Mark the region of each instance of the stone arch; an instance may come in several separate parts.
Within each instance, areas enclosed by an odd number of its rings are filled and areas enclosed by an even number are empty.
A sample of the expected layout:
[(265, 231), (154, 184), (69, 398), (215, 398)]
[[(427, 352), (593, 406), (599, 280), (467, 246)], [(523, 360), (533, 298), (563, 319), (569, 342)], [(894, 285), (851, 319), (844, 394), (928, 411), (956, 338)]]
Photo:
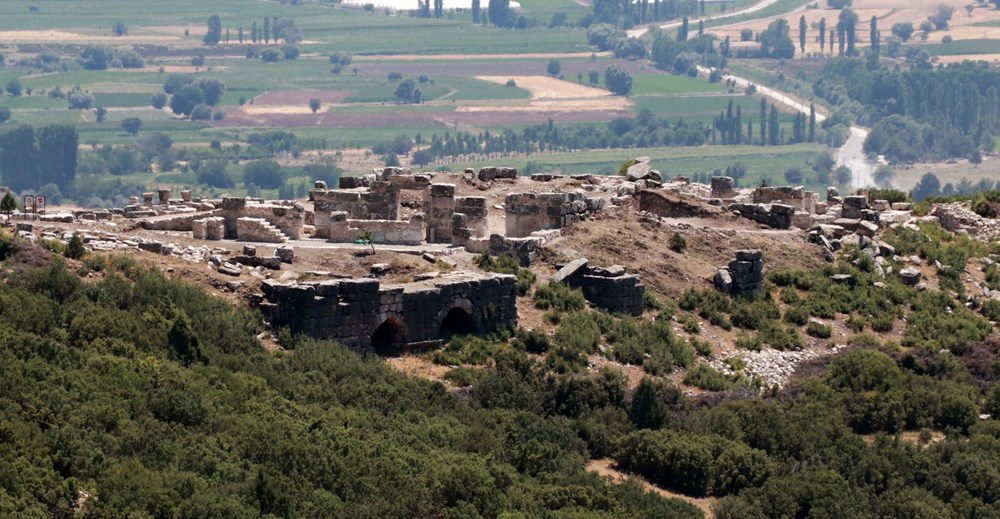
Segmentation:
[(442, 316), (439, 321), (438, 338), (445, 341), (456, 335), (474, 334), (477, 330), (476, 324), (473, 312), (473, 307), (470, 301), (466, 299), (460, 299), (455, 301), (446, 310), (442, 312)]
[(404, 328), (401, 322), (394, 318), (388, 318), (375, 328), (371, 336), (371, 348), (376, 354), (383, 355), (396, 355), (402, 350), (406, 343), (405, 332)]

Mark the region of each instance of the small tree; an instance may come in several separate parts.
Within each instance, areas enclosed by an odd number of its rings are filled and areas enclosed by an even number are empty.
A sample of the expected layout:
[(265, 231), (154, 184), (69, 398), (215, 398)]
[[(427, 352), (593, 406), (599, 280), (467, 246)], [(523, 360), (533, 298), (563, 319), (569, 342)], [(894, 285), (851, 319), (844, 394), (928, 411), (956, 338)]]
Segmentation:
[(115, 36), (122, 36), (127, 35), (128, 31), (127, 27), (124, 23), (120, 22), (115, 22), (112, 26), (112, 34)]
[(1, 124), (9, 120), (12, 115), (12, 111), (8, 107), (4, 106), (0, 106), (0, 124)]
[(121, 127), (123, 130), (131, 135), (136, 135), (141, 128), (143, 123), (141, 119), (137, 117), (130, 117), (122, 120)]
[(19, 79), (13, 78), (7, 82), (6, 87), (6, 91), (12, 96), (16, 97), (22, 95), (22, 85)]
[(669, 240), (668, 245), (671, 250), (677, 253), (682, 253), (686, 248), (686, 240), (676, 231)]
[(632, 90), (633, 80), (631, 75), (628, 71), (621, 67), (616, 65), (610, 65), (605, 72), (605, 86), (613, 93), (617, 95), (626, 96), (630, 94)]
[(168, 99), (167, 94), (163, 92), (159, 92), (150, 97), (150, 105), (155, 109), (159, 110), (166, 106)]
[(557, 76), (561, 70), (561, 65), (559, 61), (555, 59), (550, 59), (547, 65), (547, 73), (551, 76)]
[(319, 110), (321, 106), (321, 101), (317, 98), (311, 98), (309, 101), (309, 107), (314, 115)]
[(0, 202), (0, 210), (6, 215), (7, 219), (7, 223), (9, 223), (11, 217), (11, 213), (18, 208), (17, 200), (14, 196), (12, 192), (8, 191)]
[(74, 233), (72, 237), (69, 241), (68, 245), (64, 253), (64, 257), (71, 259), (80, 259), (87, 253), (84, 247), (82, 238), (79, 233)]
[(600, 78), (600, 74), (598, 70), (593, 69), (589, 69), (587, 73), (588, 79), (590, 85), (595, 86), (599, 83)]
[(206, 45), (213, 46), (218, 45), (221, 39), (222, 35), (221, 18), (217, 15), (212, 15), (207, 22), (207, 32), (203, 39), (203, 43)]
[(375, 251), (372, 232), (370, 230), (366, 230), (358, 233), (357, 239), (362, 245), (371, 245), (371, 254), (375, 255)]
[(107, 109), (102, 106), (97, 106), (95, 112), (97, 122), (104, 122), (106, 118), (107, 114)]

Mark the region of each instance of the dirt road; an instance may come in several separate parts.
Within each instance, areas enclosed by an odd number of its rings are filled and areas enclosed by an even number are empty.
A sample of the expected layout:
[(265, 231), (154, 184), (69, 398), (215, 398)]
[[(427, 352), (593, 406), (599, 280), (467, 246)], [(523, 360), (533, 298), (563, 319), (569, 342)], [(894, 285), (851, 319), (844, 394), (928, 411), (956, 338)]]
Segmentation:
[[(695, 27), (699, 21), (710, 21), (735, 17), (760, 11), (776, 3), (779, 0), (764, 0), (760, 2), (742, 10), (695, 19), (689, 20), (689, 25)], [(639, 37), (649, 31), (649, 26), (644, 27), (627, 31), (627, 35), (631, 37)], [(659, 29), (667, 29), (679, 27), (683, 22), (680, 20), (659, 24)]]
[[(874, 166), (867, 158), (863, 151), (863, 144), (868, 134), (868, 128), (853, 125), (850, 129), (850, 136), (847, 140), (837, 151), (836, 162), (838, 166), (847, 166), (852, 172), (852, 185), (857, 188), (869, 187), (875, 185), (873, 176)], [(775, 102), (797, 111), (808, 114), (810, 110), (808, 105), (803, 101), (771, 88), (755, 84), (758, 93), (771, 99)], [(724, 75), (723, 80), (733, 80), (738, 86), (745, 88), (752, 84), (748, 79), (732, 75)], [(816, 109), (816, 123), (820, 123), (828, 117), (822, 110)], [(710, 74), (710, 69), (703, 67), (699, 67), (699, 73)]]

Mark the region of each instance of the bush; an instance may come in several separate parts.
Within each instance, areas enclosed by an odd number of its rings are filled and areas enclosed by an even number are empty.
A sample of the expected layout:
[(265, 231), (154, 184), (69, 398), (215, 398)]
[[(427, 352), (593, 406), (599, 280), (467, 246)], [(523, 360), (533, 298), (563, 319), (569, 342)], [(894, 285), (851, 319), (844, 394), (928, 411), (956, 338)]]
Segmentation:
[(736, 386), (736, 381), (719, 371), (704, 363), (700, 363), (688, 371), (683, 380), (684, 384), (690, 385), (708, 391), (722, 391), (730, 389)]
[(830, 326), (814, 321), (809, 323), (806, 329), (806, 333), (811, 336), (822, 339), (829, 339), (832, 334), (832, 330)]
[(562, 312), (572, 312), (581, 310), (586, 307), (586, 301), (581, 290), (572, 288), (564, 284), (550, 281), (548, 284), (540, 286), (535, 290), (534, 299), (535, 307), (544, 310), (551, 309)]
[(669, 238), (668, 245), (671, 250), (677, 253), (682, 253), (686, 248), (686, 241), (677, 231)]
[(63, 254), (66, 258), (75, 259), (83, 258), (86, 253), (81, 235), (78, 233), (74, 233), (69, 241), (64, 253)]
[(517, 278), (518, 295), (522, 296), (527, 294), (536, 281), (536, 276), (532, 270), (527, 268), (522, 268), (514, 258), (506, 255), (495, 257), (486, 252), (484, 252), (474, 260), (478, 267), (486, 271), (498, 273), (515, 275)]
[(537, 329), (526, 330), (520, 327), (516, 330), (513, 345), (518, 348), (522, 349), (530, 353), (542, 354), (548, 351), (550, 347), (550, 340), (548, 336), (544, 331)]
[(190, 117), (192, 121), (203, 120), (207, 120), (211, 119), (212, 113), (212, 109), (209, 105), (203, 104), (195, 105), (191, 111)]

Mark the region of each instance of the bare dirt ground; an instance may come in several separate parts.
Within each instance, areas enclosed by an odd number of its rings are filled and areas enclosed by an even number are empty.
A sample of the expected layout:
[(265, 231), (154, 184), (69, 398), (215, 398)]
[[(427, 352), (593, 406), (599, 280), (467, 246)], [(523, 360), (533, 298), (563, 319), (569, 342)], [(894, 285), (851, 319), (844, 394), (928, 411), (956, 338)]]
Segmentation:
[(330, 105), (339, 102), (352, 93), (347, 91), (327, 91), (306, 90), (302, 91), (284, 91), (268, 92), (255, 98), (250, 102), (239, 108), (244, 114), (253, 115), (282, 114), (287, 115), (312, 115), (313, 113), (309, 105), (310, 100), (315, 98), (321, 101), (319, 111), (325, 111), (329, 109)]
[(920, 163), (911, 165), (896, 167), (893, 186), (898, 189), (909, 191), (918, 183), (924, 174), (931, 172), (939, 179), (942, 187), (949, 183), (957, 186), (964, 178), (975, 184), (982, 180), (998, 181), (997, 169), (1000, 158), (993, 156), (984, 156), (982, 164), (975, 166), (965, 159), (961, 159), (946, 163)]
[(712, 519), (715, 517), (712, 507), (716, 500), (713, 498), (696, 498), (669, 491), (653, 484), (638, 476), (631, 475), (618, 469), (613, 460), (607, 459), (598, 459), (594, 460), (590, 460), (587, 465), (587, 470), (598, 474), (603, 477), (609, 478), (614, 482), (620, 482), (629, 479), (639, 482), (646, 490), (654, 492), (668, 498), (674, 498), (682, 500), (692, 504), (702, 510), (706, 519)]
[(488, 111), (502, 109), (527, 110), (531, 111), (544, 110), (570, 111), (625, 110), (632, 104), (626, 97), (612, 95), (608, 91), (546, 76), (476, 76), (476, 79), (505, 85), (510, 79), (514, 80), (518, 87), (528, 90), (533, 95), (527, 106), (507, 106), (487, 107), (479, 106), (459, 107), (457, 111)]
[(47, 43), (70, 44), (77, 43), (81, 44), (92, 43), (129, 43), (152, 42), (164, 43), (175, 42), (180, 38), (175, 36), (159, 35), (135, 35), (113, 36), (109, 34), (85, 34), (73, 32), (54, 30), (18, 30), (16, 31), (0, 31), (0, 43), (16, 44), (23, 43)]

